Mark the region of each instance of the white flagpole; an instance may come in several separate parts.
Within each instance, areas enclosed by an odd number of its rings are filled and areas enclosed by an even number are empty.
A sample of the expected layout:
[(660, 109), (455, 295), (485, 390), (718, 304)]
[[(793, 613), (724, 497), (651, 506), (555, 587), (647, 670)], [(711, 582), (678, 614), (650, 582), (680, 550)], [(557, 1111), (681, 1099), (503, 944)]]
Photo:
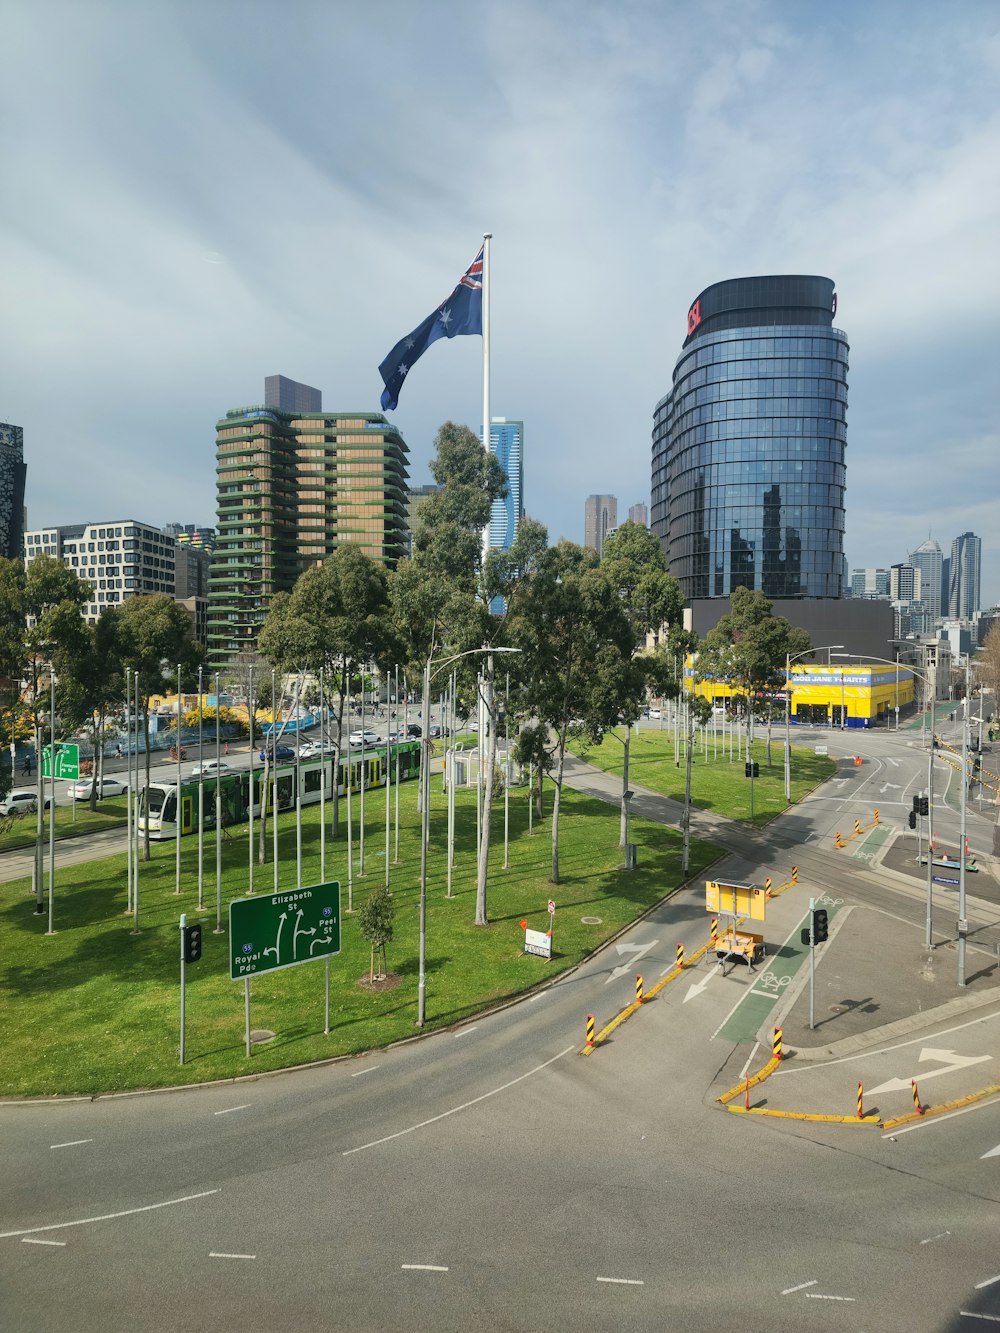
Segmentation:
[[(482, 327), (483, 349), (483, 446), (488, 452), (491, 447), (490, 361), (490, 249), (491, 233), (484, 233), (482, 285)], [(483, 532), (483, 548), (482, 553), (484, 561), (490, 547), (490, 520), (488, 516)]]

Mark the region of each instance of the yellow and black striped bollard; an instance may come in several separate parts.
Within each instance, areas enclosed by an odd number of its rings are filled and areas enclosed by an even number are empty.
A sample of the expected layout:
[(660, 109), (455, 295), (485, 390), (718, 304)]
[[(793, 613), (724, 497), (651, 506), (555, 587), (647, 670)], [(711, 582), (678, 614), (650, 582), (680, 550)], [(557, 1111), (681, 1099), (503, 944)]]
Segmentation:
[(677, 960), (676, 964), (678, 969), (683, 969), (684, 965), (684, 946), (682, 942), (677, 945)]
[(718, 938), (718, 918), (712, 918), (710, 926), (710, 936), (711, 944), (713, 948), (716, 946)]
[(921, 1116), (925, 1114), (925, 1108), (921, 1105), (919, 1097), (918, 1086), (915, 1079), (911, 1079), (913, 1101), (916, 1112)]
[(859, 836), (862, 831), (860, 823), (860, 820), (856, 818), (854, 821), (855, 834)]
[(783, 1030), (779, 1027), (775, 1027), (773, 1033), (772, 1050), (773, 1058), (777, 1061), (782, 1061), (782, 1044)]
[(586, 1020), (586, 1044), (589, 1049), (594, 1047), (595, 1022), (595, 1018), (593, 1014), (588, 1014)]
[(798, 884), (798, 866), (794, 864), (791, 868), (791, 884)]
[(857, 1117), (859, 1120), (864, 1118), (863, 1111), (863, 1083), (859, 1081), (858, 1085), (857, 1100)]
[(772, 880), (769, 876), (765, 881), (765, 889), (766, 897), (770, 898), (772, 895)]
[(877, 806), (874, 811), (874, 824), (877, 826), (880, 822), (880, 812)]
[(839, 830), (835, 834), (835, 845), (837, 849), (841, 849), (843, 846), (842, 836)]
[(635, 994), (637, 1004), (642, 1004), (643, 1000), (643, 978), (641, 974), (636, 974), (635, 983)]

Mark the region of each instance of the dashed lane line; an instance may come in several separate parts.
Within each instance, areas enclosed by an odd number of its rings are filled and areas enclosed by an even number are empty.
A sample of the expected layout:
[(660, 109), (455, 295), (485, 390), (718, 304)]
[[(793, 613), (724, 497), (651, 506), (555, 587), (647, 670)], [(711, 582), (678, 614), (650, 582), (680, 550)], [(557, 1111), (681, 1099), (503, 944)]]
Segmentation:
[(227, 1108), (216, 1111), (212, 1114), (219, 1116), (228, 1114), (245, 1109), (250, 1109), (253, 1104), (243, 1104), (236, 1106)]
[(71, 1141), (50, 1145), (50, 1150), (60, 1149), (72, 1146), (78, 1146), (93, 1142), (93, 1139), (83, 1139), (81, 1140)]
[(620, 1285), (629, 1285), (640, 1286), (644, 1285), (644, 1280), (612, 1277), (597, 1276), (595, 1280), (601, 1283)]
[(240, 1260), (247, 1260), (251, 1261), (256, 1259), (256, 1254), (229, 1253), (223, 1252), (209, 1252), (209, 1258)]

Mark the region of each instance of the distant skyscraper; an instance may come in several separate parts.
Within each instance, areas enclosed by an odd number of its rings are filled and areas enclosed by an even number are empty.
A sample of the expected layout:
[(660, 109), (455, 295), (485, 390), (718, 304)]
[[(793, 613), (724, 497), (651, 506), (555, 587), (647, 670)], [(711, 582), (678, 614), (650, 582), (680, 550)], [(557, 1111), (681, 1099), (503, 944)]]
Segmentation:
[(833, 326), (836, 298), (833, 281), (821, 276), (779, 275), (731, 279), (703, 289), (687, 311), (686, 336), (672, 375), (672, 389), (655, 407), (652, 452), (651, 526), (687, 599), (728, 598), (737, 586), (762, 590), (768, 598), (841, 598), (847, 574), (843, 552), (848, 349), (847, 335)]
[(942, 594), (942, 572), (943, 556), (940, 544), (930, 537), (908, 556), (908, 563), (919, 570), (921, 575), (920, 590), (916, 595), (922, 604), (931, 626), (941, 616)]
[(490, 450), (497, 458), (506, 473), (508, 484), (507, 498), (492, 503), (489, 530), (489, 544), (492, 549), (509, 550), (513, 545), (524, 510), (523, 503), (523, 421), (492, 417), (490, 432)]
[(322, 395), (320, 390), (279, 375), (265, 376), (265, 406), (291, 413), (318, 413), (322, 411)]
[(981, 539), (969, 531), (958, 536), (952, 543), (949, 570), (948, 614), (954, 619), (971, 620), (975, 612), (980, 609), (981, 553)]
[(600, 559), (603, 555), (604, 542), (609, 532), (617, 527), (617, 498), (612, 495), (592, 495), (587, 498), (585, 505), (585, 528), (584, 545), (596, 551)]
[(164, 525), (164, 531), (175, 537), (178, 544), (191, 546), (200, 550), (210, 551), (214, 549), (217, 533), (215, 527), (201, 526), (193, 524), (183, 524), (172, 522)]
[(648, 514), (647, 505), (643, 502), (639, 502), (629, 507), (628, 513), (628, 520), (643, 526), (648, 526)]
[(23, 431), (21, 427), (0, 422), (0, 555), (10, 559), (21, 559), (24, 555), (24, 500), (26, 469), (23, 456)]
[(867, 568), (856, 568), (851, 571), (851, 597), (856, 598), (889, 598), (890, 575), (888, 569), (869, 567)]
[(891, 600), (898, 601), (911, 602), (920, 598), (921, 586), (921, 572), (911, 564), (898, 563), (889, 569), (889, 590)]
[(67, 568), (91, 585), (90, 601), (83, 609), (84, 617), (96, 620), (106, 606), (119, 604), (133, 596), (165, 593), (175, 596), (175, 574), (176, 542), (166, 532), (135, 520), (119, 519), (34, 530), (26, 534), (25, 565), (29, 565), (39, 556), (50, 556), (61, 560)]

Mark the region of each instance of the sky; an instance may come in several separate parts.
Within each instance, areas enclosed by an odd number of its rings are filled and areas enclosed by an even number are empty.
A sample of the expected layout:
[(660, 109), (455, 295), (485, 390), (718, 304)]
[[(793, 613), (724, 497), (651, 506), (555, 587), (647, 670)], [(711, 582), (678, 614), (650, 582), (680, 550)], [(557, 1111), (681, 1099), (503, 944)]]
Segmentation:
[[(214, 423), (230, 408), (263, 402), (263, 377), (276, 372), (321, 388), (325, 410), (378, 410), (381, 358), (449, 294), (488, 231), (492, 232), (492, 413), (525, 421), (525, 509), (558, 536), (582, 542), (586, 495), (615, 493), (620, 511), (649, 496), (652, 411), (670, 385), (690, 303), (710, 283), (746, 274), (817, 273), (836, 280), (839, 326), (850, 336), (846, 552), (848, 567), (896, 563), (932, 534), (945, 549), (966, 529), (983, 536), (983, 606), (1000, 601), (1000, 422), (996, 410), (1000, 331), (1000, 7), (993, 0), (808, 3), (804, 0), (426, 0), (418, 5), (397, 0), (0, 0), (5, 60), (0, 89), (0, 419), (24, 427), (29, 527), (131, 516), (149, 522), (215, 523)], [(428, 482), (435, 430), (448, 419), (481, 428), (481, 340), (438, 341), (412, 369), (393, 415), (409, 446), (411, 483)]]

